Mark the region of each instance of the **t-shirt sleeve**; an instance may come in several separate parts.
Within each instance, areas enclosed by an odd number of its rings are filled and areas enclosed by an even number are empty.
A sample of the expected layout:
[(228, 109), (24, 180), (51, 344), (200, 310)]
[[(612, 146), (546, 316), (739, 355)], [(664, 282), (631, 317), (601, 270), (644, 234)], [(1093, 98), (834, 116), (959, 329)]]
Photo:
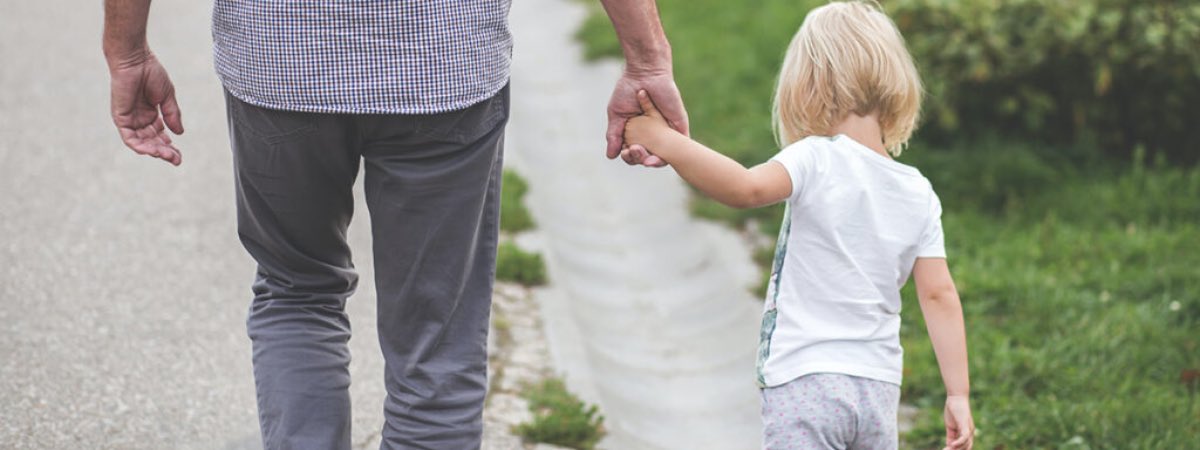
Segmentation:
[(815, 151), (802, 140), (785, 148), (770, 159), (777, 162), (784, 166), (791, 180), (792, 190), (788, 200), (792, 201), (798, 198), (804, 191), (805, 184), (811, 181), (816, 170)]
[(936, 194), (931, 191), (930, 198), (930, 212), (928, 222), (922, 235), (920, 243), (918, 248), (917, 257), (934, 258), (945, 258), (946, 254), (944, 244), (944, 237), (941, 219), (942, 211), (940, 200)]

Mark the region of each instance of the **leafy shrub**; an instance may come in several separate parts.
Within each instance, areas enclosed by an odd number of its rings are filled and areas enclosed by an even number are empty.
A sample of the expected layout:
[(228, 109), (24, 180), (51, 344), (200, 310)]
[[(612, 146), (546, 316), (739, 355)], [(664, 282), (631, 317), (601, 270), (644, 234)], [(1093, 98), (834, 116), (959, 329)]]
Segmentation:
[(515, 282), (528, 286), (546, 284), (545, 264), (540, 254), (528, 252), (521, 249), (514, 243), (506, 241), (500, 244), (497, 252), (496, 279)]
[(980, 140), (975, 142), (956, 144), (954, 150), (919, 148), (903, 155), (904, 163), (914, 165), (931, 181), (946, 211), (961, 211), (965, 209), (993, 214), (1007, 213), (1021, 210), (1031, 200), (1056, 189), (1065, 181), (1072, 179), (1079, 170), (1080, 161), (1060, 156), (1060, 150), (1052, 147), (1009, 143), (992, 140)]
[(1200, 128), (1194, 125), (1200, 114), (1200, 53), (1195, 50), (1200, 38), (1200, 3), (1170, 0), (897, 0), (884, 3), (903, 33), (922, 72), (928, 92), (925, 137), (988, 133), (1060, 143), (1086, 143), (1100, 146), (1125, 158), (1139, 143), (1154, 152), (1163, 151), (1174, 160), (1192, 162), (1198, 159), (1192, 145), (1200, 139)]
[(501, 230), (512, 233), (528, 230), (534, 227), (533, 219), (524, 204), (524, 197), (528, 190), (528, 186), (524, 179), (512, 171), (504, 170), (502, 178), (501, 209), (500, 226)]
[(529, 402), (529, 408), (534, 414), (534, 419), (530, 422), (520, 424), (514, 427), (514, 431), (528, 441), (540, 442), (584, 450), (593, 449), (606, 433), (603, 425), (604, 417), (599, 414), (597, 406), (587, 404), (570, 393), (561, 379), (551, 378), (528, 388), (522, 394)]

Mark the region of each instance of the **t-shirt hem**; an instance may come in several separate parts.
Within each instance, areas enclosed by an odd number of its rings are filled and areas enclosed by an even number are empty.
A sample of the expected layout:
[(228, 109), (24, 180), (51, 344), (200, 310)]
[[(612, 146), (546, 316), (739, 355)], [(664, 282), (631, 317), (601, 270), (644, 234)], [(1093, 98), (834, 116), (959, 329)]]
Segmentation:
[(902, 376), (901, 371), (877, 367), (857, 365), (852, 365), (841, 363), (810, 363), (779, 370), (771, 370), (763, 375), (764, 387), (773, 387), (782, 385), (806, 375), (817, 373), (834, 373), (860, 377), (881, 381), (901, 386)]

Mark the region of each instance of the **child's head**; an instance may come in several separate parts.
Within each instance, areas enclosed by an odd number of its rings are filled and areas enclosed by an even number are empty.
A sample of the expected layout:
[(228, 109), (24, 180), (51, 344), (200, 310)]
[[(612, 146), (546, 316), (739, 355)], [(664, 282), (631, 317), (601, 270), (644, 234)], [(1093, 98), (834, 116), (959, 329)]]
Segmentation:
[(874, 113), (879, 120), (885, 148), (893, 155), (899, 155), (915, 128), (919, 117), (922, 89), (918, 73), (901, 35), (895, 25), (874, 2), (856, 1), (838, 1), (816, 8), (809, 13), (789, 46), (779, 78), (774, 107), (774, 124), (777, 137), (783, 146), (812, 135), (831, 135), (834, 127), (850, 114), (865, 116)]

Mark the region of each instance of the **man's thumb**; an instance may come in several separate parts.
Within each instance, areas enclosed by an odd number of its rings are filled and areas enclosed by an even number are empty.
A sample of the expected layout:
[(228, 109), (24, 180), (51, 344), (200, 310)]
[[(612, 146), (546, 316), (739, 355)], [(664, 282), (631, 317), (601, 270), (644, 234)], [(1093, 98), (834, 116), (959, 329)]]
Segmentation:
[(177, 135), (184, 133), (184, 128), (181, 115), (181, 111), (174, 92), (171, 92), (166, 98), (160, 106), (161, 113), (165, 123), (169, 129)]

